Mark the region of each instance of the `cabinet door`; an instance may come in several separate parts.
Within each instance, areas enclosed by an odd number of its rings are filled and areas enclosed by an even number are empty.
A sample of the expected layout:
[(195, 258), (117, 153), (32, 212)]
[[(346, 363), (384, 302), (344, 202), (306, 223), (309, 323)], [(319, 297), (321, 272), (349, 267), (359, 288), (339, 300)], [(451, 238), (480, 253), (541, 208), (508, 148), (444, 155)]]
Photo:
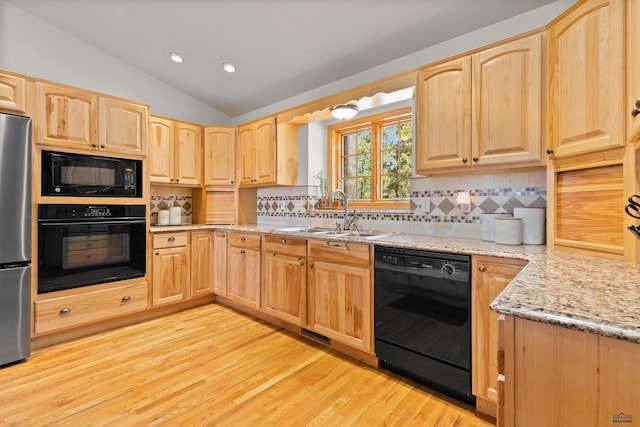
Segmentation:
[(255, 308), (259, 308), (260, 270), (260, 251), (256, 250), (239, 248), (230, 246), (228, 252), (228, 271), (227, 294), (228, 298), (244, 305)]
[(23, 78), (9, 74), (4, 73), (0, 73), (0, 111), (6, 111), (16, 113), (26, 113), (26, 80)]
[(262, 309), (268, 314), (298, 326), (304, 326), (306, 322), (306, 311), (307, 271), (305, 258), (280, 254), (273, 252), (265, 252), (263, 258), (264, 268)]
[(540, 33), (532, 36), (501, 45), (481, 52), (472, 56), (472, 80), (473, 94), (472, 165), (487, 165), (504, 163), (537, 161), (541, 159), (541, 110), (542, 80), (541, 59), (542, 37)]
[(201, 127), (185, 123), (177, 122), (177, 133), (175, 147), (175, 183), (194, 185), (201, 185), (202, 181), (202, 158), (201, 154), (202, 138)]
[(46, 84), (37, 82), (35, 85), (36, 89), (36, 116), (34, 122), (36, 143), (75, 148), (97, 148), (97, 98), (94, 94), (80, 90), (65, 87)]
[(371, 351), (373, 330), (371, 321), (372, 297), (372, 289), (371, 272), (369, 268), (349, 266), (319, 261), (313, 261), (310, 268), (309, 285), (308, 323), (310, 329), (320, 334), (342, 343), (367, 352)]
[(227, 256), (228, 252), (227, 240), (228, 242), (227, 232), (221, 231), (214, 231), (214, 253), (212, 261), (213, 267), (213, 283), (214, 293), (218, 295), (225, 296), (227, 295), (227, 264), (228, 260)]
[(174, 123), (172, 120), (165, 119), (151, 116), (150, 120), (149, 131), (149, 147), (150, 181), (158, 183), (172, 183), (174, 174), (174, 136), (175, 132)]
[(191, 258), (192, 262), (191, 277), (191, 288), (190, 297), (196, 297), (213, 293), (213, 270), (214, 266), (213, 257), (213, 234), (209, 231), (193, 231), (191, 234)]
[(435, 168), (452, 167), (458, 167), (470, 164), (471, 144), (471, 57), (465, 57), (442, 64), (427, 68), (419, 74), (417, 87), (417, 112), (416, 121), (417, 127), (416, 150), (416, 171), (424, 174)]
[(148, 112), (148, 107), (138, 104), (121, 100), (104, 97), (99, 97), (99, 128), (98, 135), (100, 150), (116, 153), (146, 155), (147, 151), (147, 132), (149, 123)]
[(498, 398), (497, 393), (498, 387), (497, 383), (498, 369), (497, 365), (498, 349), (498, 314), (490, 310), (489, 305), (517, 275), (527, 262), (522, 260), (513, 260), (482, 256), (474, 256), (472, 260), (472, 269), (475, 273), (472, 288), (472, 391), (476, 398), (476, 406), (478, 410), (495, 417)]
[(154, 306), (172, 303), (182, 301), (186, 299), (188, 295), (189, 282), (190, 276), (189, 248), (185, 246), (179, 247), (159, 249), (154, 249), (154, 256), (152, 261), (153, 279), (153, 293), (152, 297)]
[(254, 184), (256, 182), (255, 173), (256, 158), (255, 137), (255, 126), (253, 123), (238, 127), (238, 148), (237, 169), (239, 184), (241, 186)]
[(254, 178), (257, 179), (258, 184), (276, 183), (276, 129), (275, 116), (256, 122), (255, 139), (256, 170)]
[(236, 190), (223, 190), (219, 191), (206, 191), (205, 202), (205, 224), (234, 224), (236, 221)]
[(622, 112), (624, 80), (624, 1), (591, 0), (585, 2), (551, 26), (549, 33), (549, 112), (548, 121), (550, 130), (549, 143), (555, 157), (564, 157), (624, 145)]
[(204, 143), (204, 184), (209, 186), (213, 185), (220, 186), (229, 186), (235, 183), (236, 160), (235, 147), (235, 129), (226, 127), (210, 127), (205, 128)]
[(640, 52), (638, 48), (640, 45), (640, 29), (638, 24), (640, 21), (640, 2), (634, 1), (626, 1), (627, 12), (626, 33), (627, 38), (626, 43), (626, 51), (627, 67), (626, 71), (627, 95), (625, 107), (623, 111), (627, 119), (627, 140), (634, 143), (640, 139), (640, 114), (632, 115), (630, 111), (640, 110), (640, 105), (636, 104), (640, 101), (640, 78), (637, 77), (640, 70)]

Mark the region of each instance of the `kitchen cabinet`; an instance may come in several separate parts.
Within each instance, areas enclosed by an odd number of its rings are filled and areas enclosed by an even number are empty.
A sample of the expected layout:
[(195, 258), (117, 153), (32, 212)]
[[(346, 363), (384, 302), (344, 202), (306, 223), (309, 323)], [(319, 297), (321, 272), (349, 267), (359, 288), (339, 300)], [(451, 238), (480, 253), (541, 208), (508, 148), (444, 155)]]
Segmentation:
[(270, 117), (253, 122), (238, 127), (238, 148), (237, 169), (239, 185), (245, 187), (273, 185), (295, 185), (297, 181), (297, 127), (288, 124), (276, 125), (275, 117)]
[(100, 150), (107, 151), (111, 153), (147, 155), (147, 135), (149, 118), (147, 106), (123, 100), (102, 96), (100, 95), (98, 105), (99, 116), (98, 123), (98, 145)]
[(227, 235), (229, 240), (228, 247), (228, 270), (227, 293), (228, 299), (252, 308), (260, 308), (261, 263), (261, 258), (260, 254), (261, 246), (261, 235), (231, 232)]
[(152, 116), (149, 123), (150, 143), (150, 179), (151, 183), (199, 186), (202, 182), (202, 160), (201, 156), (202, 150), (202, 132), (199, 126), (158, 117)]
[(504, 384), (503, 409), (499, 410), (498, 425), (503, 427), (524, 426), (604, 426), (632, 423), (640, 409), (640, 368), (637, 362), (640, 358), (640, 344), (561, 327), (553, 324), (506, 316), (502, 326), (504, 330)]
[(266, 235), (264, 239), (263, 265), (262, 304), (262, 309), (265, 313), (300, 327), (304, 327), (306, 323), (307, 285), (307, 243), (305, 239), (300, 239), (287, 237)]
[(627, 120), (627, 140), (631, 142), (638, 142), (640, 139), (640, 79), (638, 76), (640, 72), (640, 52), (637, 50), (640, 45), (640, 29), (638, 25), (640, 21), (640, 4), (636, 1), (625, 1), (626, 9), (626, 58), (627, 62), (626, 67), (626, 72), (627, 94), (625, 106), (623, 112)]
[(26, 114), (27, 108), (26, 100), (27, 82), (25, 78), (4, 71), (0, 73), (0, 111), (18, 114)]
[(372, 313), (373, 301), (371, 254), (371, 246), (364, 244), (356, 244), (332, 241), (309, 240), (309, 244), (308, 307), (308, 328), (319, 334), (362, 351), (372, 353), (373, 333)]
[(235, 137), (236, 131), (234, 127), (206, 127), (204, 130), (204, 185), (209, 186), (234, 186), (236, 179), (236, 144)]
[(176, 232), (174, 233), (159, 233), (153, 235), (152, 281), (152, 297), (153, 307), (183, 301), (188, 298), (190, 283), (190, 259), (189, 232)]
[(213, 278), (214, 264), (214, 236), (212, 231), (191, 231), (191, 259), (192, 263), (191, 270), (191, 285), (189, 297), (196, 297), (213, 293), (214, 277)]
[(476, 398), (476, 409), (491, 416), (496, 417), (498, 394), (498, 385), (497, 381), (498, 373), (497, 361), (498, 357), (498, 314), (490, 310), (489, 305), (506, 287), (528, 262), (523, 260), (500, 258), (485, 256), (472, 256), (472, 263), (473, 278), (472, 287), (472, 384), (472, 391)]
[(237, 196), (235, 190), (221, 189), (219, 190), (207, 190), (205, 194), (205, 224), (232, 224), (236, 223)]
[(94, 286), (91, 291), (76, 293), (65, 291), (63, 296), (48, 297), (34, 301), (34, 331), (36, 335), (40, 335), (100, 321), (115, 317), (146, 310), (147, 306), (147, 291), (148, 287), (146, 282), (140, 282), (115, 286), (111, 284)]
[(417, 109), (416, 170), (423, 175), (444, 169), (517, 164), (538, 165), (541, 160), (542, 35), (538, 33), (484, 50), (474, 54), (427, 67), (418, 74), (417, 93)]
[(615, 0), (589, 0), (581, 3), (568, 13), (563, 15), (549, 27), (548, 35), (549, 93), (548, 101), (549, 153), (558, 158), (623, 146), (625, 142), (623, 134), (624, 125), (623, 118), (628, 110), (623, 115), (624, 97), (624, 4), (634, 3)]
[(228, 234), (226, 231), (216, 230), (213, 237), (214, 242), (213, 251), (213, 257), (211, 261), (213, 265), (213, 289), (215, 294), (223, 297), (227, 295), (228, 248)]

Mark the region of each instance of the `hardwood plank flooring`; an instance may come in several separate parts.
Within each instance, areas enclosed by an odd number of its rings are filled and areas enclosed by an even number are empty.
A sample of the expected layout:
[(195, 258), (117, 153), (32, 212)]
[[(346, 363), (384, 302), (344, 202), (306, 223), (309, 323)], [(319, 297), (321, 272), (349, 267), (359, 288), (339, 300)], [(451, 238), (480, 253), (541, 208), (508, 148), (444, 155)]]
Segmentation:
[(19, 426), (362, 426), (493, 426), (491, 422), (477, 416), (472, 408), (385, 370), (377, 370), (341, 355), (319, 344), (218, 304), (210, 304), (157, 319), (34, 351), (28, 362), (0, 368), (0, 425)]

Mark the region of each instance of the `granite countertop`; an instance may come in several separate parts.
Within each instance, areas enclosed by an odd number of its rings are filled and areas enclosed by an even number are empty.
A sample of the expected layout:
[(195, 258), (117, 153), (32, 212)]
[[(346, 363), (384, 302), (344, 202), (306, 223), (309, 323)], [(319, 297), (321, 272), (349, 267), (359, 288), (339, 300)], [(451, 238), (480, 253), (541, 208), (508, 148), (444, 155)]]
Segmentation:
[(500, 313), (561, 326), (634, 342), (640, 343), (640, 264), (580, 254), (569, 251), (548, 251), (545, 246), (526, 245), (510, 246), (479, 240), (440, 237), (416, 234), (393, 233), (374, 239), (315, 235), (277, 230), (288, 225), (247, 225), (237, 226), (199, 225), (151, 226), (150, 232), (208, 229), (223, 229), (240, 231), (302, 236), (317, 239), (332, 239), (345, 241), (364, 242), (378, 245), (476, 255), (494, 256), (529, 260), (528, 264), (491, 305), (492, 309)]

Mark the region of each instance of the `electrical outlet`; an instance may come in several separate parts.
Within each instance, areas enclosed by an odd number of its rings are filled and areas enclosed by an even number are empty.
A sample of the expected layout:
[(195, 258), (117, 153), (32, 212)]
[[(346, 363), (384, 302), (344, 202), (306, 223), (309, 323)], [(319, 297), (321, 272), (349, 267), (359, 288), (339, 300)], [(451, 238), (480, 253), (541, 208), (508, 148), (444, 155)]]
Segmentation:
[(418, 199), (418, 204), (417, 209), (416, 209), (418, 213), (429, 213), (430, 211), (430, 198), (426, 197), (423, 197)]
[(280, 211), (284, 211), (286, 208), (286, 203), (285, 201), (281, 201), (278, 203), (279, 209)]

